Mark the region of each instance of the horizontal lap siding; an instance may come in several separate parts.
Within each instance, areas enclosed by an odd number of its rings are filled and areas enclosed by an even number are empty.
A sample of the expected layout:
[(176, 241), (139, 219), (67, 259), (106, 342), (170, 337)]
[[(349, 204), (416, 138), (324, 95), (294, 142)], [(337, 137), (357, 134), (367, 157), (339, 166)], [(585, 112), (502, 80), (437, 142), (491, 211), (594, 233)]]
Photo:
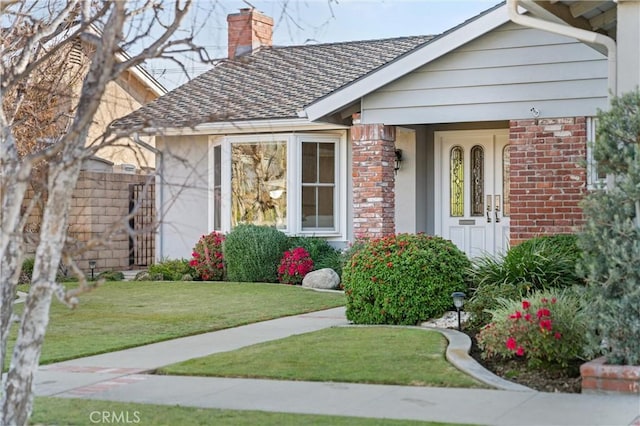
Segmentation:
[(605, 57), (590, 47), (569, 38), (507, 24), (476, 40), (469, 43), (367, 96), (363, 100), (363, 119), (367, 122), (383, 122), (389, 124), (407, 124), (501, 120), (531, 117), (530, 107), (535, 106), (543, 117), (565, 116), (569, 110), (574, 115), (587, 116), (596, 114), (597, 108), (605, 108), (607, 104), (607, 65)]

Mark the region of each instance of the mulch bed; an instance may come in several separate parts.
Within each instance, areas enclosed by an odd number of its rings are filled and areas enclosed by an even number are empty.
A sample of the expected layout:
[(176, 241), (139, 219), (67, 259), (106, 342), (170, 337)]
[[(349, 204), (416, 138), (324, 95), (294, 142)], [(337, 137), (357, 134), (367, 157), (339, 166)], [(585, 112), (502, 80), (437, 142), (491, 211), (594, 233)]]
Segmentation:
[(543, 369), (535, 370), (531, 370), (527, 369), (526, 363), (520, 360), (500, 360), (494, 359), (486, 360), (481, 358), (481, 352), (476, 343), (475, 337), (475, 333), (468, 332), (467, 334), (471, 337), (472, 343), (471, 356), (488, 370), (505, 379), (531, 388), (539, 391), (548, 392), (577, 393), (581, 393), (581, 380), (579, 371), (580, 361), (577, 361), (566, 369), (556, 370)]

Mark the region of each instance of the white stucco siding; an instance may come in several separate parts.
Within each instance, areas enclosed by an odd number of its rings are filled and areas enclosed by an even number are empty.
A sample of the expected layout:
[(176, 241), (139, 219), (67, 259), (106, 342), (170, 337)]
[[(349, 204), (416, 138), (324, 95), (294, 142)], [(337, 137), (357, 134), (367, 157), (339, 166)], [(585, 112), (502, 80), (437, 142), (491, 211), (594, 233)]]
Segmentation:
[(156, 192), (158, 211), (161, 221), (157, 244), (156, 257), (174, 259), (189, 258), (193, 247), (202, 234), (208, 232), (208, 136), (183, 136), (175, 137), (156, 138), (158, 147), (163, 154), (157, 162), (156, 166), (160, 175), (156, 185)]
[(554, 117), (570, 115), (594, 115), (598, 108), (605, 108), (607, 104), (607, 58), (592, 48), (575, 40), (545, 32), (526, 28), (509, 23), (433, 61), (363, 98), (362, 120), (369, 123), (402, 124), (459, 122), (502, 120), (532, 117), (531, 108), (535, 107), (540, 113), (540, 117)]

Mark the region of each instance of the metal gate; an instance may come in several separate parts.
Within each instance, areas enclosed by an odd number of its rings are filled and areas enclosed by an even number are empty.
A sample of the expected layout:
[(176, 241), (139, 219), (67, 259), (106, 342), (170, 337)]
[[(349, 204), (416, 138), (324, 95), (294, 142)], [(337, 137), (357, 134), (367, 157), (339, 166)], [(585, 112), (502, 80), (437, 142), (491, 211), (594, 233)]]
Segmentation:
[(129, 224), (130, 228), (129, 241), (129, 266), (147, 266), (153, 264), (155, 253), (155, 235), (154, 231), (155, 221), (155, 183), (129, 184)]

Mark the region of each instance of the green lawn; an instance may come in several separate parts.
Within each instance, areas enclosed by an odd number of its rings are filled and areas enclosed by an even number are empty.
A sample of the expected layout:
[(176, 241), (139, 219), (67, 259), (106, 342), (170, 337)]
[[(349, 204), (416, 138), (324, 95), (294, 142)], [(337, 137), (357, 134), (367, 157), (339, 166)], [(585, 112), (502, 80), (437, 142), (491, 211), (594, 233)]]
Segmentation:
[(276, 413), (256, 411), (247, 411), (207, 409), (173, 406), (167, 406), (72, 399), (44, 398), (36, 398), (31, 423), (45, 425), (65, 425), (69, 426), (99, 424), (136, 424), (142, 426), (165, 426), (185, 425), (196, 426), (200, 425), (233, 426), (296, 426), (300, 425), (333, 426), (404, 426), (419, 425), (424, 426), (453, 425), (455, 424), (383, 419)]
[[(50, 322), (45, 339), (41, 360), (43, 364), (116, 350), (270, 319), (345, 305), (344, 295), (337, 293), (317, 292), (299, 287), (275, 284), (179, 282), (109, 282), (91, 292), (81, 296), (79, 306), (73, 311), (55, 300), (52, 305)], [(16, 309), (21, 311), (23, 304), (17, 304)]]
[(162, 368), (157, 373), (183, 375), (267, 378), (273, 379), (373, 383), (407, 385), (461, 387), (486, 387), (449, 364), (444, 357), (446, 339), (439, 333), (426, 330), (391, 327), (337, 327), (259, 344), (233, 351), (194, 359)]

